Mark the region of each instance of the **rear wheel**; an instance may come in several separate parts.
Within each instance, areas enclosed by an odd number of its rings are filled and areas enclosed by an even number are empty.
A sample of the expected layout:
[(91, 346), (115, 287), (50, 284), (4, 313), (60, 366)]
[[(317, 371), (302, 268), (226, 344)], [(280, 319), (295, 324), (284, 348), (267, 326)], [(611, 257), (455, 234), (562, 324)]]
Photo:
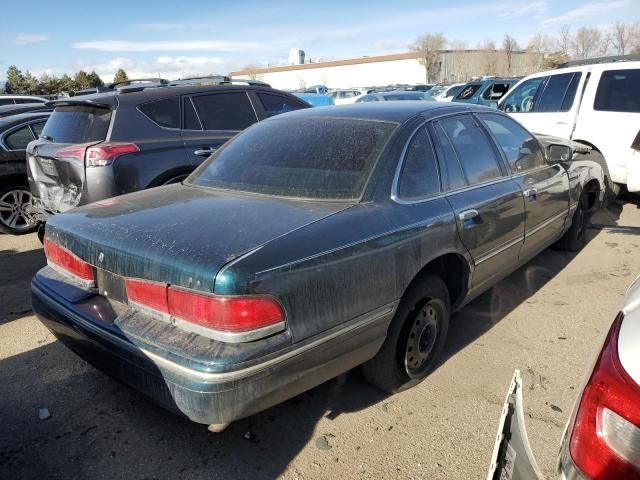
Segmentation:
[(35, 230), (37, 225), (30, 211), (31, 194), (28, 188), (23, 185), (14, 183), (0, 186), (0, 231), (8, 234), (19, 235), (29, 233)]
[(431, 372), (444, 345), (449, 325), (450, 307), (447, 287), (438, 276), (427, 274), (411, 285), (403, 297), (388, 332), (384, 343), (379, 352), (362, 367), (366, 379), (374, 386), (391, 393), (402, 391), (419, 383)]
[(573, 215), (571, 227), (565, 233), (561, 239), (557, 242), (557, 246), (560, 250), (573, 252), (581, 250), (586, 245), (586, 225), (588, 205), (588, 201), (587, 196), (583, 193), (578, 202), (576, 210)]

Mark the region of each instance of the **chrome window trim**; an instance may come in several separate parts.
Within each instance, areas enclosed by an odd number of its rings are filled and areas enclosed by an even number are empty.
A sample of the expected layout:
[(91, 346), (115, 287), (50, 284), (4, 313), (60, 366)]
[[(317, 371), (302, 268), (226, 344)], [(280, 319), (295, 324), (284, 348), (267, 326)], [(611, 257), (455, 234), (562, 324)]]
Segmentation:
[[(19, 124), (7, 130), (0, 135), (0, 145), (8, 152), (20, 152), (25, 150), (23, 149), (10, 149), (6, 143), (5, 138), (12, 133), (26, 126), (29, 126), (33, 124), (38, 123), (44, 120), (46, 122), (47, 118), (46, 117), (43, 119), (37, 119), (28, 121), (24, 123)], [(35, 134), (31, 128), (30, 131), (35, 138), (33, 139), (37, 141), (37, 137), (35, 137)]]

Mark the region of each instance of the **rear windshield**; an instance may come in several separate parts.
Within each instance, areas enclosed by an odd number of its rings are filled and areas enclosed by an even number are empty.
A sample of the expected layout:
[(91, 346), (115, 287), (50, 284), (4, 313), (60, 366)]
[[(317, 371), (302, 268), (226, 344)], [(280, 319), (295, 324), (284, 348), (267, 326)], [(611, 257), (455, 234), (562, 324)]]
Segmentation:
[(640, 112), (640, 69), (623, 69), (619, 70), (612, 70), (603, 72), (598, 86), (594, 103), (594, 109), (602, 111), (627, 112)]
[(421, 100), (425, 99), (426, 94), (415, 92), (417, 93), (399, 94), (388, 94), (384, 95), (385, 100), (389, 101), (400, 100)]
[(370, 173), (387, 140), (396, 126), (396, 123), (320, 117), (295, 118), (277, 118), (258, 124), (236, 137), (193, 174), (189, 182), (195, 185), (278, 196), (313, 199), (358, 199), (362, 193)]
[(467, 85), (463, 87), (462, 91), (458, 94), (457, 99), (468, 99), (472, 97), (478, 90), (480, 88), (481, 84), (473, 84), (471, 85)]
[(41, 134), (44, 137), (53, 142), (60, 143), (83, 143), (102, 140), (105, 140), (111, 117), (111, 109), (107, 108), (84, 106), (61, 106), (56, 108), (49, 118)]

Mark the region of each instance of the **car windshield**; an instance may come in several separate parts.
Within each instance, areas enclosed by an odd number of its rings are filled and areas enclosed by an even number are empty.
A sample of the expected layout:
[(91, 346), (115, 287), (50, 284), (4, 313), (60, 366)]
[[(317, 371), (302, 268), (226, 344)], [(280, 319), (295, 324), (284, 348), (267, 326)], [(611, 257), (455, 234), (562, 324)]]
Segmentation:
[(355, 200), (361, 196), (369, 176), (383, 148), (397, 124), (388, 122), (322, 117), (294, 117), (271, 120), (257, 124), (242, 133), (202, 165), (186, 182), (193, 185), (278, 196), (311, 199)]

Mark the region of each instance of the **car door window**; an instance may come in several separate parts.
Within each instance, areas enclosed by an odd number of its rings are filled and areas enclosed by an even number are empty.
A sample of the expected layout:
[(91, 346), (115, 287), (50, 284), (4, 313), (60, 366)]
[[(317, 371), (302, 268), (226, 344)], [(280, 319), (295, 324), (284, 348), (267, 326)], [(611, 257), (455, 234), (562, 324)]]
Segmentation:
[(14, 105), (15, 103), (13, 99), (9, 98), (0, 98), (0, 106), (9, 105)]
[(201, 126), (194, 108), (190, 98), (186, 97), (183, 101), (184, 123), (184, 130), (202, 130)]
[(570, 83), (566, 90), (565, 94), (560, 111), (570, 111), (573, 105), (582, 74), (579, 72), (574, 73)]
[(40, 135), (43, 129), (46, 122), (46, 120), (45, 120), (31, 124), (31, 128), (36, 138), (38, 138)]
[(424, 198), (434, 194), (440, 192), (440, 183), (436, 159), (429, 135), (425, 128), (421, 127), (417, 134), (413, 137), (405, 155), (399, 182), (398, 192), (400, 199), (413, 200)]
[(256, 115), (245, 92), (226, 92), (192, 97), (198, 114), (203, 124), (204, 130), (243, 130), (257, 121)]
[(300, 104), (284, 96), (265, 93), (257, 93), (259, 99), (265, 111), (267, 117), (273, 116), (291, 111), (297, 110), (303, 108)]
[(22, 150), (26, 149), (28, 143), (35, 139), (28, 125), (27, 125), (12, 132), (5, 137), (4, 142), (10, 150)]
[(140, 105), (138, 108), (144, 115), (160, 126), (170, 128), (180, 128), (179, 111), (179, 97), (174, 97), (150, 102)]
[(434, 139), (436, 153), (443, 167), (447, 179), (448, 189), (453, 190), (466, 186), (467, 182), (462, 169), (460, 162), (450, 141), (442, 128), (437, 121), (428, 127)]
[(482, 183), (500, 177), (501, 173), (498, 161), (488, 137), (476, 123), (475, 119), (468, 115), (459, 115), (440, 120), (441, 125), (451, 142), (467, 179), (470, 184)]
[(537, 77), (525, 81), (515, 88), (504, 100), (500, 106), (500, 110), (511, 113), (524, 113), (533, 111), (534, 101), (540, 87), (547, 77)]
[(640, 83), (640, 69), (626, 69), (624, 70), (610, 70), (602, 73), (597, 89), (594, 104), (594, 110), (603, 111), (626, 112), (640, 112), (640, 95), (638, 91)]
[(547, 82), (545, 87), (539, 99), (535, 102), (534, 109), (535, 112), (556, 112), (561, 111), (564, 98), (573, 78), (573, 72), (564, 74), (552, 75)]
[(496, 114), (478, 114), (484, 123), (491, 132), (504, 153), (505, 156), (512, 171), (516, 173), (526, 171), (544, 165), (544, 154), (537, 140), (526, 130), (515, 121), (507, 116)]

